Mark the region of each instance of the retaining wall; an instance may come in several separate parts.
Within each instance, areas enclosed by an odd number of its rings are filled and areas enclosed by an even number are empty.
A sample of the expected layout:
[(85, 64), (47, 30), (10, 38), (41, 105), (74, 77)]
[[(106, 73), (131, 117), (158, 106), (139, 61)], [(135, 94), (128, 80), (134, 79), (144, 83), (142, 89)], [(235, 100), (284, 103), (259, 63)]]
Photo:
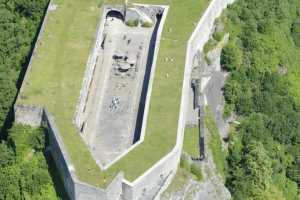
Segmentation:
[[(74, 118), (75, 124), (79, 130), (80, 130), (85, 118), (85, 108), (89, 94), (89, 91), (91, 83), (93, 78), (94, 72), (98, 58), (98, 52), (100, 51), (101, 45), (103, 38), (103, 31), (107, 12), (100, 12), (102, 16), (101, 17), (101, 23), (98, 25), (95, 38), (95, 43), (93, 48), (88, 58), (88, 60), (86, 66), (87, 66), (84, 75), (83, 83), (82, 84), (82, 88), (80, 92), (80, 96), (77, 105)], [(105, 6), (103, 10), (107, 10)]]

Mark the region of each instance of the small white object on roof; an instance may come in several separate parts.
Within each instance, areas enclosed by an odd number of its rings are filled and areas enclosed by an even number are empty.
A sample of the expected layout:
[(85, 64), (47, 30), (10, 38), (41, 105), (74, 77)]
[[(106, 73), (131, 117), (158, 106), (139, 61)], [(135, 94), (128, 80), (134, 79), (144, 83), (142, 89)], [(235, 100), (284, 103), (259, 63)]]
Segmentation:
[(130, 69), (131, 67), (129, 63), (122, 63), (119, 67), (119, 69), (126, 71)]
[(57, 9), (58, 5), (56, 4), (50, 4), (49, 7), (49, 11), (55, 11)]

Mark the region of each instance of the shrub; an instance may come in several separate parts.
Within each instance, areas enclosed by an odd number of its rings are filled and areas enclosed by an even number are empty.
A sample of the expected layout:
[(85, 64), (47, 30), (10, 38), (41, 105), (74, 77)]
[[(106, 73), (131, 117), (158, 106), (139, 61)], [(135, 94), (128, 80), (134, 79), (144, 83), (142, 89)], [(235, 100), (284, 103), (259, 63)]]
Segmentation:
[(300, 20), (296, 22), (292, 25), (292, 31), (291, 29), (293, 39), (296, 46), (299, 47), (300, 47)]
[(6, 144), (7, 143), (1, 142), (0, 143), (0, 168), (3, 167), (13, 164), (15, 159), (14, 157), (14, 153), (13, 152)]
[(240, 50), (235, 44), (236, 43), (230, 42), (222, 49), (221, 58), (221, 64), (224, 70), (231, 71), (238, 68), (241, 65), (242, 61), (242, 54)]
[(224, 37), (225, 33), (223, 32), (216, 32), (213, 34), (213, 38), (217, 41), (220, 42)]
[(147, 22), (143, 22), (141, 26), (147, 28), (149, 28), (153, 26), (153, 23), (146, 21)]
[(235, 105), (231, 104), (226, 103), (224, 107), (223, 118), (226, 119), (230, 117), (232, 112), (233, 112), (234, 108), (234, 106)]
[(126, 25), (130, 27), (137, 27), (139, 23), (140, 22), (136, 19), (137, 20), (130, 20), (126, 21)]
[(204, 46), (204, 53), (206, 54), (210, 51), (214, 49), (216, 47), (217, 43), (214, 39), (210, 39)]
[(196, 163), (192, 163), (191, 166), (191, 173), (196, 176), (198, 180), (201, 180), (203, 178), (202, 173), (202, 171), (200, 165)]
[(188, 155), (185, 153), (184, 152), (181, 156), (180, 165), (180, 167), (184, 169), (189, 172), (191, 171), (191, 163), (189, 155)]

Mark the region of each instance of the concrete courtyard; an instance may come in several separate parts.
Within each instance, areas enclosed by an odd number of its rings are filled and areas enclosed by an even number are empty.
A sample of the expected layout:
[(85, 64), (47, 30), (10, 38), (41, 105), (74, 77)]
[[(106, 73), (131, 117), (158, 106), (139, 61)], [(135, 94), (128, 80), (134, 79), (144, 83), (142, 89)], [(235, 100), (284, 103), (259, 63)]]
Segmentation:
[(107, 17), (105, 24), (105, 28), (103, 32), (103, 39), (97, 62), (95, 69), (92, 85), (90, 91), (89, 99), (87, 103), (87, 118), (84, 133), (84, 138), (98, 164), (105, 166), (113, 161), (124, 152), (133, 145), (139, 107), (140, 103), (144, 77), (145, 77), (148, 53), (152, 34), (155, 27), (146, 28), (142, 27), (132, 27), (128, 26), (120, 19), (113, 17)]

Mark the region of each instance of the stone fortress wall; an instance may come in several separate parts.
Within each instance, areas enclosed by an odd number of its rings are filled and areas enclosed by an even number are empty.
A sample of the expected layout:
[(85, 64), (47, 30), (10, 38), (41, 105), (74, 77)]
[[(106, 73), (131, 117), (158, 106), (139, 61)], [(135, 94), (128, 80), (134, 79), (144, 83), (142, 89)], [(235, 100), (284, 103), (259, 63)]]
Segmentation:
[(59, 132), (54, 122), (52, 115), (44, 108), (42, 117), (42, 121), (46, 123), (47, 127), (49, 127), (49, 148), (52, 157), (55, 162), (61, 176), (67, 193), (70, 199), (82, 200), (87, 199), (91, 200), (104, 199), (102, 200), (118, 199), (121, 194), (122, 190), (122, 186), (123, 174), (120, 172), (114, 179), (106, 189), (102, 189), (79, 181), (75, 174), (75, 172), (65, 148)]
[(190, 85), (190, 78), (194, 56), (198, 51), (202, 51), (204, 45), (208, 40), (210, 36), (210, 31), (213, 27), (214, 21), (228, 4), (233, 3), (234, 0), (213, 0), (204, 14), (197, 26), (188, 43), (186, 59), (183, 86), (179, 120), (176, 145), (172, 151), (150, 168), (146, 172), (133, 182), (125, 181), (122, 171), (117, 175), (109, 186), (105, 189), (97, 188), (88, 184), (80, 182), (74, 173), (74, 169), (72, 165), (65, 149), (58, 130), (50, 113), (44, 108), (33, 106), (15, 105), (15, 122), (34, 126), (38, 126), (43, 121), (49, 126), (49, 134), (50, 152), (60, 172), (66, 191), (72, 200), (83, 200), (87, 199), (96, 200), (115, 200), (122, 199), (126, 200), (151, 199), (159, 199), (161, 193), (170, 183), (176, 172), (182, 150), (188, 100), (188, 92)]
[(104, 24), (106, 16), (106, 12), (100, 12), (101, 14), (102, 15), (100, 19), (102, 19), (96, 30), (95, 41), (94, 47), (93, 47), (88, 59), (86, 66), (87, 66), (85, 72), (81, 91), (80, 92), (80, 96), (77, 105), (75, 113), (74, 120), (76, 127), (80, 130), (84, 122), (84, 116), (86, 104), (89, 94), (89, 90), (91, 83), (93, 79), (94, 72), (96, 65), (98, 57), (97, 56), (99, 51), (101, 47), (101, 41), (104, 39), (102, 38), (103, 34), (102, 33), (104, 28)]

